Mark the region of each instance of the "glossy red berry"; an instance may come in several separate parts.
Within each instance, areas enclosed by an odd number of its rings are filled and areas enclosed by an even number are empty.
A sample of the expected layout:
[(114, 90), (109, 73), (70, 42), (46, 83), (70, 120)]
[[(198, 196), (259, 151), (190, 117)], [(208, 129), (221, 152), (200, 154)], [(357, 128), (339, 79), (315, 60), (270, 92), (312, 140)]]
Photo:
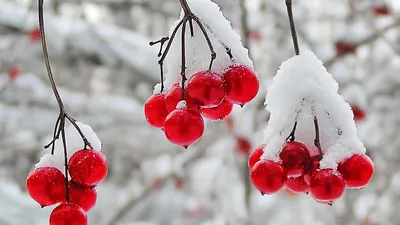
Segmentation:
[(41, 39), (41, 35), (40, 30), (38, 27), (37, 29), (35, 29), (28, 31), (28, 35), (29, 39), (31, 42), (31, 43), (35, 43), (39, 41)]
[(356, 105), (352, 105), (351, 107), (354, 117), (354, 119), (355, 121), (359, 121), (365, 119), (366, 115), (365, 111)]
[(52, 167), (42, 167), (33, 170), (28, 176), (26, 183), (26, 187), (28, 192), (32, 199), (39, 203), (43, 207), (55, 204), (61, 201), (65, 196), (66, 191), (65, 186), (65, 177), (61, 171), (56, 168)]
[(308, 192), (309, 190), (309, 183), (308, 185), (303, 176), (295, 178), (288, 178), (286, 181), (286, 187), (290, 190), (294, 192)]
[(13, 66), (9, 69), (8, 73), (10, 82), (11, 81), (13, 81), (20, 75), (21, 71), (21, 68), (18, 66)]
[(69, 160), (68, 165), (69, 169), (69, 173), (73, 181), (79, 184), (91, 187), (96, 185), (105, 179), (107, 175), (108, 166), (106, 158), (101, 152), (95, 150), (89, 149), (84, 149), (78, 151), (73, 154)]
[(224, 73), (223, 78), (225, 82), (226, 92), (226, 99), (233, 103), (243, 105), (249, 102), (257, 95), (259, 88), (259, 83), (258, 79), (256, 75), (250, 68), (243, 66), (230, 66)]
[(197, 141), (203, 134), (204, 130), (204, 123), (203, 119), (199, 113), (188, 109), (176, 109), (168, 115), (165, 122), (164, 129), (165, 134), (168, 140), (172, 143), (185, 147), (185, 148)]
[(226, 100), (223, 100), (218, 106), (211, 108), (201, 108), (200, 111), (201, 115), (206, 118), (212, 120), (221, 120), (227, 117), (231, 112), (233, 108), (233, 104), (230, 102)]
[(166, 97), (162, 94), (154, 94), (147, 100), (144, 106), (144, 111), (145, 117), (147, 121), (151, 126), (159, 128), (163, 128), (165, 120), (169, 113), (166, 107), (165, 98)]
[(336, 49), (337, 55), (354, 54), (355, 54), (356, 51), (356, 47), (353, 43), (341, 40), (335, 43), (335, 47)]
[(368, 184), (372, 177), (374, 173), (374, 166), (372, 160), (366, 155), (354, 155), (343, 162), (338, 164), (338, 172), (342, 175), (347, 187), (352, 188), (362, 188)]
[(219, 74), (209, 71), (203, 71), (205, 72), (200, 72), (193, 75), (188, 82), (186, 90), (194, 103), (202, 107), (214, 107), (220, 104), (224, 98), (226, 93), (224, 86), (224, 82)]
[(279, 155), (285, 168), (287, 169), (288, 177), (298, 177), (303, 175), (305, 171), (306, 168), (310, 162), (310, 155), (308, 150), (306, 146), (303, 144), (299, 142), (291, 141), (293, 142), (287, 142), (284, 146), (280, 154)]
[(250, 141), (246, 138), (244, 137), (237, 137), (236, 141), (237, 149), (236, 149), (238, 152), (239, 153), (247, 156), (251, 150), (251, 145)]
[(49, 219), (50, 225), (87, 225), (87, 217), (85, 211), (80, 207), (78, 205), (69, 203), (64, 203), (66, 204), (61, 204), (54, 209), (51, 214)]
[(310, 192), (314, 198), (318, 201), (327, 202), (332, 202), (337, 199), (342, 195), (344, 191), (345, 185), (344, 181), (342, 177), (338, 172), (331, 169), (323, 169), (316, 172), (311, 178), (310, 188)]
[[(89, 187), (78, 184), (71, 180), (70, 182), (69, 180), (69, 200), (70, 202), (79, 206), (86, 212), (93, 208), (96, 202), (97, 198), (97, 192), (95, 188), (93, 187)], [(66, 203), (65, 198), (63, 202), (64, 203)]]
[(262, 156), (264, 152), (263, 148), (264, 150), (265, 145), (262, 145), (260, 146), (252, 152), (251, 153), (248, 160), (248, 166), (251, 170), (255, 164), (260, 161), (261, 156)]
[[(165, 96), (165, 101), (166, 107), (169, 113), (175, 110), (177, 105), (182, 99), (182, 90), (179, 84), (174, 84)], [(199, 107), (197, 106), (189, 96), (187, 90), (185, 90), (184, 96), (187, 104), (187, 107), (192, 110), (197, 111)]]
[(286, 180), (287, 175), (285, 169), (280, 163), (269, 160), (261, 160), (254, 165), (251, 171), (250, 177), (253, 184), (262, 194), (272, 194), (278, 191), (283, 187)]
[(317, 155), (312, 157), (311, 158), (310, 162), (306, 168), (306, 170), (303, 176), (304, 176), (304, 179), (307, 184), (310, 185), (311, 181), (311, 177), (316, 173), (320, 166), (320, 157), (321, 156)]

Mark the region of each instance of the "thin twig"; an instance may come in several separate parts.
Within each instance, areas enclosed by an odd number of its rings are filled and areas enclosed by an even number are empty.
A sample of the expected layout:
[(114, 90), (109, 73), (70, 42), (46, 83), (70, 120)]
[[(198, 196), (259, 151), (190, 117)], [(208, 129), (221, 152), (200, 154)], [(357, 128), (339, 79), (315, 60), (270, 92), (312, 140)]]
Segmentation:
[(319, 153), (320, 160), (321, 158), (322, 160), (323, 154), (320, 142), (320, 136), (318, 120), (316, 116), (314, 116), (314, 121), (315, 135), (314, 144), (317, 148)]
[(298, 41), (295, 25), (294, 20), (292, 8), (292, 0), (285, 0), (286, 2), (287, 9), (289, 20), (292, 37), (295, 51), (295, 54), (298, 55), (300, 54), (299, 46)]

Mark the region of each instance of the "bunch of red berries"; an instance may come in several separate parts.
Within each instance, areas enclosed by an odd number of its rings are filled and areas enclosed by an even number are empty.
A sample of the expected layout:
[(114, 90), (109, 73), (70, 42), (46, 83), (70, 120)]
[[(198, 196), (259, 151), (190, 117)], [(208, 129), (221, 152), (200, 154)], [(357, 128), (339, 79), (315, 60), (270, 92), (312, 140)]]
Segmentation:
[(320, 168), (320, 161), (323, 155), (310, 156), (310, 152), (306, 146), (302, 143), (294, 141), (288, 141), (283, 147), (279, 154), (280, 161), (267, 160), (262, 158), (263, 152), (268, 150), (261, 146), (251, 153), (248, 161), (248, 165), (251, 171), (251, 181), (256, 188), (263, 194), (272, 194), (277, 192), (284, 186), (293, 192), (306, 193), (310, 193), (316, 201), (325, 204), (331, 204), (343, 194), (345, 187), (350, 188), (362, 188), (368, 184), (374, 172), (374, 168), (373, 163), (367, 155), (355, 154), (339, 163), (337, 168)]
[(259, 83), (256, 75), (250, 68), (243, 66), (232, 65), (224, 71), (222, 75), (211, 71), (210, 70), (196, 73), (189, 80), (184, 91), (178, 83), (174, 84), (166, 93), (155, 94), (150, 97), (145, 104), (144, 111), (147, 121), (151, 126), (163, 129), (166, 136), (169, 141), (180, 146), (187, 147), (197, 141), (203, 135), (204, 129), (204, 122), (203, 117), (212, 120), (218, 120), (226, 118), (232, 111), (233, 104), (238, 104), (242, 106), (252, 100), (257, 94), (259, 87)]
[(50, 225), (87, 225), (87, 219), (86, 213), (95, 205), (97, 197), (96, 187), (100, 182), (104, 180), (107, 174), (108, 166), (105, 156), (99, 151), (91, 149), (83, 149), (74, 153), (68, 161), (68, 170), (71, 180), (55, 167), (47, 166), (34, 169), (28, 176), (26, 183), (27, 190), (32, 199), (33, 199), (43, 207), (49, 206), (60, 203), (52, 212), (50, 216)]

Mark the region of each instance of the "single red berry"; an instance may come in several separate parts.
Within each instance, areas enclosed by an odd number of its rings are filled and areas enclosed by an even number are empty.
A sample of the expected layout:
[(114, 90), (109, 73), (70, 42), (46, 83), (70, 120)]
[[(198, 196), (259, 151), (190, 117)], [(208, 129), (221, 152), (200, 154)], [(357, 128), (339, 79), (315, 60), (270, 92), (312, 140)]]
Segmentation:
[(354, 119), (355, 121), (359, 121), (365, 119), (366, 115), (365, 111), (356, 105), (352, 105), (351, 107), (354, 117)]
[(87, 222), (87, 217), (85, 212), (82, 208), (75, 204), (67, 203), (63, 204), (61, 204), (54, 209), (51, 214), (49, 219), (50, 225), (87, 225), (88, 221)]
[(13, 66), (9, 69), (8, 73), (10, 82), (11, 81), (14, 81), (21, 73), (21, 68), (18, 66)]
[(29, 39), (31, 42), (31, 43), (35, 43), (39, 41), (41, 39), (41, 35), (40, 30), (38, 27), (37, 29), (35, 29), (28, 31), (28, 35)]
[(379, 16), (385, 16), (390, 15), (390, 11), (388, 6), (386, 5), (378, 5), (380, 6), (375, 6), (373, 9), (373, 11), (374, 15)]
[[(166, 107), (169, 113), (175, 110), (177, 105), (182, 99), (182, 88), (178, 85), (180, 84), (174, 84), (165, 96), (165, 101)], [(197, 111), (199, 107), (195, 104), (191, 98), (190, 98), (187, 90), (185, 90), (184, 93), (184, 97), (187, 104), (187, 107), (192, 110)]]
[(310, 186), (310, 191), (313, 197), (318, 201), (326, 202), (330, 202), (336, 200), (342, 195), (344, 191), (345, 185), (344, 181), (342, 177), (338, 172), (331, 169), (323, 169), (318, 171), (312, 176)]
[(341, 173), (348, 188), (362, 188), (368, 184), (372, 177), (374, 173), (374, 166), (372, 160), (366, 155), (354, 155), (343, 162), (338, 164), (338, 169), (339, 173)]
[(303, 175), (299, 177), (295, 178), (289, 178), (287, 179), (285, 184), (288, 189), (294, 192), (309, 192), (309, 186), (305, 180)]
[(101, 152), (95, 150), (89, 149), (84, 149), (76, 152), (72, 155), (68, 162), (69, 172), (72, 180), (79, 184), (91, 187), (96, 185), (105, 179), (107, 175), (108, 166), (106, 158)]
[(278, 191), (283, 187), (286, 180), (287, 175), (285, 169), (280, 163), (269, 160), (263, 160), (256, 163), (253, 167), (251, 171), (250, 177), (253, 184), (262, 194), (272, 194)]
[(163, 128), (165, 120), (169, 113), (166, 107), (165, 98), (166, 97), (162, 94), (155, 94), (150, 97), (146, 102), (144, 106), (144, 113), (147, 121), (151, 126), (159, 128)]
[(288, 177), (298, 177), (303, 175), (307, 166), (310, 162), (310, 155), (308, 150), (306, 146), (303, 144), (299, 142), (291, 141), (293, 142), (287, 142), (283, 148), (279, 155), (285, 168), (287, 169)]
[[(94, 187), (90, 187), (84, 186), (74, 182), (74, 181), (70, 180), (69, 183), (69, 200), (70, 202), (79, 206), (86, 212), (93, 208), (96, 202), (97, 198), (97, 192), (95, 188)], [(65, 198), (62, 202), (62, 203), (66, 203)]]
[(226, 92), (226, 98), (233, 103), (243, 105), (249, 102), (257, 95), (259, 88), (259, 83), (258, 79), (256, 75), (250, 68), (243, 66), (230, 66), (224, 73), (223, 77), (225, 82)]
[(227, 117), (231, 112), (233, 108), (233, 104), (230, 102), (226, 100), (223, 100), (218, 106), (211, 108), (201, 108), (200, 111), (201, 115), (206, 118), (212, 120), (221, 120)]
[(356, 45), (355, 47), (354, 43), (349, 42), (341, 40), (340, 40), (335, 43), (335, 47), (336, 49), (337, 55), (354, 54), (355, 54), (356, 50)]
[(164, 129), (165, 134), (168, 140), (172, 143), (182, 146), (186, 148), (190, 145), (197, 141), (203, 134), (204, 130), (204, 123), (203, 119), (199, 113), (188, 109), (176, 109), (168, 115), (165, 122)]
[(61, 201), (65, 196), (66, 190), (65, 177), (61, 171), (56, 168), (52, 167), (42, 167), (33, 170), (28, 176), (26, 182), (26, 187), (28, 192), (32, 199), (39, 203), (43, 207), (55, 204)]
[(251, 150), (251, 145), (250, 141), (246, 138), (242, 137), (237, 137), (236, 142), (237, 147), (236, 149), (238, 153), (242, 154), (247, 156)]
[(224, 86), (224, 82), (219, 74), (209, 71), (203, 71), (205, 72), (200, 72), (193, 75), (188, 82), (186, 90), (194, 103), (202, 107), (210, 108), (211, 107), (215, 107), (221, 103), (224, 98), (226, 93)]
[(265, 145), (262, 145), (260, 146), (252, 152), (251, 153), (248, 160), (248, 166), (251, 170), (253, 168), (256, 163), (260, 161), (261, 156), (262, 156), (264, 152), (263, 148), (264, 150)]

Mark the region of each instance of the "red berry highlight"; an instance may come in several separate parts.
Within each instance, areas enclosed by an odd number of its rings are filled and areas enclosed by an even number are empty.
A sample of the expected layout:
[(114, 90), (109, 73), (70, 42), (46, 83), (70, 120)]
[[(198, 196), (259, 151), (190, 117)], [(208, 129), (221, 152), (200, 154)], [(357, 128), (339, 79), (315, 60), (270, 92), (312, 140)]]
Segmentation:
[(338, 171), (343, 177), (347, 187), (350, 188), (362, 188), (368, 184), (372, 177), (374, 173), (374, 166), (372, 160), (366, 155), (354, 155), (343, 162), (338, 164)]
[(72, 180), (79, 184), (91, 187), (96, 185), (105, 179), (107, 175), (108, 166), (106, 158), (101, 152), (95, 150), (89, 149), (84, 149), (76, 152), (72, 155), (68, 162), (69, 172)]
[(243, 66), (230, 66), (224, 73), (223, 78), (225, 82), (226, 92), (226, 99), (236, 104), (243, 105), (249, 102), (257, 95), (259, 88), (259, 83), (258, 79), (256, 75), (250, 68)]
[(221, 103), (225, 96), (224, 82), (219, 74), (209, 71), (205, 71), (194, 74), (188, 82), (186, 90), (194, 103), (202, 107), (215, 107)]
[(43, 207), (55, 204), (61, 201), (65, 198), (66, 189), (65, 188), (65, 177), (61, 171), (56, 168), (52, 167), (42, 167), (34, 170), (29, 174), (26, 182), (26, 186), (28, 193), (31, 197), (33, 199)]
[(87, 225), (87, 217), (85, 212), (82, 208), (75, 204), (71, 204), (67, 203), (65, 204), (61, 204), (54, 209), (51, 214), (49, 219), (50, 225)]
[(296, 142), (292, 141), (294, 142), (287, 142), (279, 155), (285, 168), (287, 169), (288, 177), (298, 177), (303, 175), (305, 171), (305, 169), (310, 162), (310, 157), (309, 152), (306, 146), (300, 142)]
[(269, 160), (264, 160), (257, 162), (254, 166), (251, 171), (250, 177), (253, 184), (262, 194), (272, 194), (277, 192), (283, 187), (286, 180), (287, 175), (285, 170), (283, 166), (279, 163)]
[(203, 119), (199, 113), (188, 109), (176, 109), (168, 115), (165, 122), (164, 129), (165, 134), (168, 140), (172, 143), (182, 146), (186, 148), (190, 145), (197, 141), (203, 134), (204, 130), (204, 123)]
[(218, 106), (210, 108), (201, 108), (200, 111), (201, 115), (206, 118), (212, 120), (221, 120), (227, 117), (231, 112), (233, 108), (233, 104), (230, 102), (226, 100), (223, 100)]
[(345, 186), (344, 181), (342, 177), (338, 172), (331, 169), (323, 169), (316, 172), (311, 178), (310, 188), (310, 192), (314, 198), (318, 201), (323, 202), (332, 202), (339, 198), (343, 194)]
[(165, 120), (169, 113), (166, 107), (165, 98), (166, 97), (162, 94), (155, 94), (150, 97), (146, 102), (144, 106), (144, 111), (145, 117), (147, 121), (151, 126), (159, 128), (163, 128)]

